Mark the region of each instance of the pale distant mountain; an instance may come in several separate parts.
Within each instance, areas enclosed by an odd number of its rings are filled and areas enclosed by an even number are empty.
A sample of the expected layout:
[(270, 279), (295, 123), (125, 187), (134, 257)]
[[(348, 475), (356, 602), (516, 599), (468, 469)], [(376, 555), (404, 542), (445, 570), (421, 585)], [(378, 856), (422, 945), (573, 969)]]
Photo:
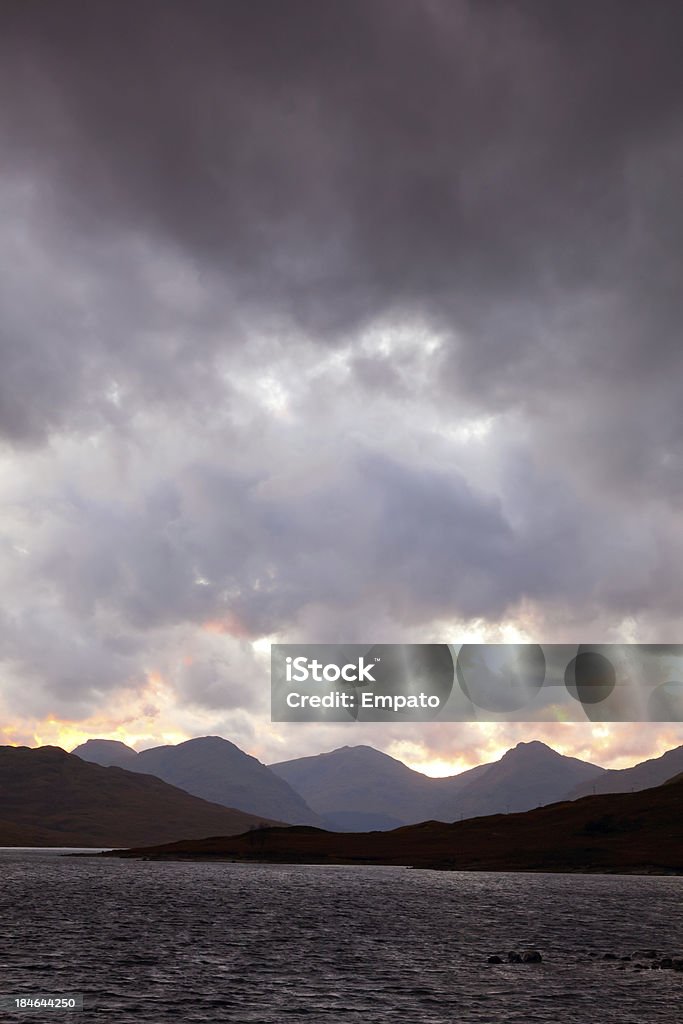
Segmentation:
[(85, 760), (148, 773), (203, 799), (273, 819), (341, 831), (387, 830), (427, 820), (452, 821), (498, 813), (518, 812), (592, 793), (628, 791), (656, 786), (683, 770), (683, 746), (628, 770), (610, 771), (580, 759), (564, 756), (540, 741), (521, 742), (498, 761), (476, 767), (453, 777), (433, 778), (412, 769), (400, 761), (367, 745), (348, 746), (326, 753), (265, 766), (227, 740), (215, 736), (190, 740), (180, 744), (156, 747), (139, 753), (119, 741), (92, 740), (73, 751)]
[(521, 812), (566, 799), (571, 791), (578, 785), (600, 777), (605, 770), (594, 764), (560, 754), (540, 741), (520, 742), (498, 761), (491, 764), (459, 792), (443, 801), (436, 815), (437, 819), (450, 821), (501, 813)]
[(354, 832), (389, 831), (402, 826), (403, 822), (388, 815), (365, 812), (339, 811), (334, 814), (321, 816), (325, 829), (338, 832)]
[(364, 829), (389, 829), (434, 817), (436, 809), (448, 794), (455, 794), (486, 768), (481, 766), (447, 779), (434, 779), (411, 769), (402, 762), (368, 745), (342, 747), (327, 753), (273, 764), (270, 768), (288, 782), (325, 821), (327, 827), (345, 831)]
[(637, 791), (657, 787), (683, 771), (683, 745), (663, 753), (660, 757), (647, 760), (629, 768), (619, 770), (613, 769), (605, 771), (598, 777), (576, 786), (570, 795), (571, 799), (593, 794)]
[(72, 753), (84, 760), (106, 767), (113, 766), (133, 770), (132, 763), (138, 756), (137, 751), (120, 741), (104, 739), (90, 739), (75, 748)]
[(180, 744), (155, 747), (138, 753), (118, 741), (92, 740), (76, 748), (73, 753), (85, 760), (102, 764), (113, 764), (131, 771), (153, 775), (202, 799), (257, 815), (293, 824), (308, 824), (322, 827), (323, 823), (294, 789), (276, 773), (229, 741), (217, 736), (208, 736), (189, 740)]
[(0, 846), (86, 846), (119, 847), (148, 842), (157, 842), (162, 834), (171, 840), (192, 835), (196, 838), (239, 833), (255, 829), (263, 825), (263, 818), (202, 800), (157, 778), (114, 767), (103, 767), (52, 746), (36, 748), (0, 746)]
[(364, 829), (391, 828), (426, 817), (425, 808), (433, 805), (431, 780), (397, 760), (369, 746), (347, 746), (330, 752), (270, 765), (271, 769), (290, 784), (306, 801), (309, 806), (324, 818), (329, 827), (353, 830), (362, 822)]
[(327, 827), (347, 831), (360, 828), (385, 829), (430, 819), (452, 821), (459, 818), (526, 810), (565, 798), (577, 784), (599, 776), (603, 769), (587, 762), (561, 755), (544, 744), (536, 741), (519, 744), (498, 762), (481, 765), (455, 776), (443, 778), (431, 778), (409, 768), (401, 762), (369, 746), (344, 747), (332, 752), (275, 764), (270, 767), (289, 782), (323, 818)]
[[(257, 834), (178, 842), (105, 855), (161, 860), (219, 858), (249, 862), (371, 864), (406, 865), (443, 870), (581, 872), (681, 875), (683, 871), (683, 776), (676, 781), (639, 793), (603, 794), (576, 801), (564, 801), (522, 813), (479, 818), (447, 824), (431, 821), (390, 832), (339, 834), (308, 828), (268, 828)], [(502, 1019), (496, 1013), (487, 1015), (487, 1020)]]

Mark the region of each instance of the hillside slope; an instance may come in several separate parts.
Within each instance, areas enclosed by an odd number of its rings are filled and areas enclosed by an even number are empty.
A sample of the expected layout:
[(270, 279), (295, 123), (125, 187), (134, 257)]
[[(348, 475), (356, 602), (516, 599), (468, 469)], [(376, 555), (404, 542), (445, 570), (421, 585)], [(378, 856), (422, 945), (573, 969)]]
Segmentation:
[(574, 799), (593, 794), (627, 792), (649, 789), (662, 784), (674, 776), (683, 771), (683, 745), (668, 751), (659, 757), (650, 759), (625, 769), (613, 769), (605, 771), (599, 776), (576, 786), (569, 796)]
[(635, 794), (611, 794), (561, 802), (523, 813), (477, 818), (451, 824), (432, 821), (391, 831), (365, 834), (331, 833), (305, 827), (267, 828), (247, 835), (177, 843), (126, 851), (117, 855), (156, 859), (179, 858), (256, 860), (261, 862), (390, 864), (460, 870), (652, 873), (683, 873), (683, 779)]
[(320, 817), (312, 811), (303, 798), (281, 777), (230, 741), (218, 736), (206, 736), (192, 739), (175, 745), (159, 746), (138, 752), (116, 741), (98, 739), (89, 741), (74, 749), (74, 754), (88, 761), (103, 764), (115, 764), (128, 770), (153, 775), (200, 798), (252, 814), (295, 824), (323, 825)]
[(244, 832), (261, 824), (262, 818), (199, 799), (156, 778), (113, 767), (104, 767), (86, 762), (54, 746), (36, 748), (0, 746), (0, 845), (121, 846), (159, 841), (162, 834), (167, 842), (179, 838)]
[(519, 742), (498, 761), (486, 766), (486, 770), (470, 781), (461, 791), (451, 795), (437, 807), (435, 817), (441, 820), (451, 821), (499, 813), (524, 811), (566, 799), (576, 785), (597, 778), (605, 770), (598, 766), (575, 758), (562, 755), (540, 741)]

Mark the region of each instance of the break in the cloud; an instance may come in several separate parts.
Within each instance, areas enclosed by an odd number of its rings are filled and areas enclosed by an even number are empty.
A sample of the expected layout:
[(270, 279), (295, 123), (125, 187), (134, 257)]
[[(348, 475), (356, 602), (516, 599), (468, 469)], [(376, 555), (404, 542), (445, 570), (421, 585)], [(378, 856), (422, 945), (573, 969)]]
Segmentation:
[[(381, 641), (516, 636), (546, 640), (677, 640), (681, 613), (681, 292), (682, 227), (678, 191), (683, 150), (683, 69), (677, 52), (683, 13), (674, 2), (573, 4), (360, 0), (334, 5), (311, 0), (117, 4), (104, 0), (9, 0), (0, 11), (1, 94), (0, 397), (0, 536), (2, 699), (10, 737), (121, 730), (138, 742), (219, 730), (267, 756), (310, 750), (311, 735), (269, 726), (263, 644), (270, 638)], [(415, 744), (415, 762), (467, 761), (521, 736), (469, 729), (447, 735), (428, 727), (372, 734), (378, 746)], [(665, 731), (613, 730), (605, 740), (587, 726), (564, 745), (612, 761), (658, 748)], [(324, 739), (331, 746), (350, 738), (339, 728)]]

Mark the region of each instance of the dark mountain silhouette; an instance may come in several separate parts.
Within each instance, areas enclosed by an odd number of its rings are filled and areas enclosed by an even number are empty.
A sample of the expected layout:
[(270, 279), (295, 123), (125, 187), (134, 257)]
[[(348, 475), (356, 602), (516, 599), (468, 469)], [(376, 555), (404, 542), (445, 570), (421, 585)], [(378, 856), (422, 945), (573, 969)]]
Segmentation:
[(92, 740), (76, 748), (73, 753), (86, 760), (117, 765), (131, 771), (150, 774), (205, 800), (242, 810), (248, 813), (290, 823), (322, 825), (322, 820), (287, 782), (259, 761), (229, 741), (217, 736), (207, 736), (186, 741), (176, 745), (167, 745), (151, 748), (138, 753), (118, 741)]
[(580, 760), (561, 755), (544, 744), (535, 742), (518, 744), (499, 761), (478, 766), (455, 776), (443, 778), (431, 778), (409, 768), (401, 762), (368, 746), (344, 747), (329, 753), (273, 764), (271, 768), (289, 782), (327, 823), (340, 831), (361, 827), (383, 829), (400, 823), (411, 824), (430, 818), (447, 821), (501, 812), (526, 810), (564, 798), (580, 782), (595, 778), (604, 769)]
[(575, 758), (562, 755), (540, 741), (519, 742), (499, 760), (489, 765), (459, 792), (448, 796), (436, 809), (435, 817), (446, 821), (499, 813), (524, 811), (565, 799), (577, 784), (599, 777), (604, 770), (598, 766)]
[(614, 769), (603, 771), (601, 775), (575, 787), (569, 795), (573, 799), (596, 793), (613, 793), (639, 791), (657, 786), (683, 771), (683, 745), (663, 753), (660, 757), (647, 760), (629, 768), (618, 770)]
[(460, 870), (651, 873), (683, 873), (683, 778), (657, 788), (637, 793), (590, 796), (577, 801), (564, 801), (526, 812), (477, 818), (449, 824), (430, 821), (388, 832), (356, 833), (331, 833), (308, 827), (266, 828), (246, 835), (180, 842), (126, 851), (116, 855), (164, 859), (225, 859), (301, 863), (388, 864)]
[(2, 746), (0, 750), (0, 845), (117, 846), (155, 842), (163, 835), (166, 841), (189, 835), (196, 837), (243, 832), (262, 824), (262, 818), (202, 800), (151, 776), (134, 773), (115, 767), (104, 767), (85, 761), (54, 746), (32, 748)]

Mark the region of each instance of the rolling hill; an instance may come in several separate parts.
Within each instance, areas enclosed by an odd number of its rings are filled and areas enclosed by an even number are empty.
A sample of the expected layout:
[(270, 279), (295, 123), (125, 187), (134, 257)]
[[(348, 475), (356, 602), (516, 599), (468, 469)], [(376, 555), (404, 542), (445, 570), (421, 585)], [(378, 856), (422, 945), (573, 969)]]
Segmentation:
[(180, 842), (119, 852), (115, 855), (153, 859), (220, 859), (288, 863), (388, 864), (453, 870), (650, 873), (683, 874), (683, 778), (657, 788), (637, 793), (591, 796), (575, 801), (564, 801), (522, 813), (481, 817), (448, 824), (432, 821), (387, 832), (357, 833), (331, 833), (308, 827), (265, 828), (246, 835)]
[(202, 800), (151, 776), (134, 773), (115, 767), (104, 767), (89, 763), (54, 746), (35, 748), (2, 746), (0, 750), (0, 846), (122, 846), (159, 841), (162, 834), (167, 842), (180, 837), (232, 834), (246, 831), (263, 823), (262, 818)]

